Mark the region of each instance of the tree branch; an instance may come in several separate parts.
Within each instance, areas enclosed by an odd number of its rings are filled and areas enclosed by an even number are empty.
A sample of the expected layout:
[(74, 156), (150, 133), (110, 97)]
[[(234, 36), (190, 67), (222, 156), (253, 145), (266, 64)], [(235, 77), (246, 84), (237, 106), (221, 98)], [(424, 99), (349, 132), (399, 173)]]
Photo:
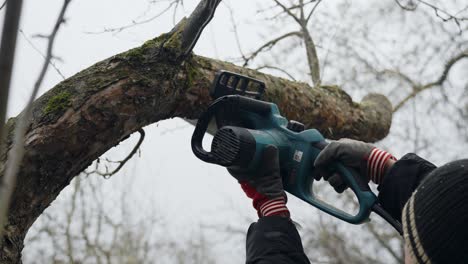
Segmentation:
[[(67, 8), (71, 0), (64, 0), (63, 5), (49, 39), (46, 56), (43, 66), (37, 80), (36, 81), (28, 102), (25, 109), (19, 118), (14, 131), (13, 142), (11, 148), (8, 152), (8, 155), (2, 179), (2, 183), (0, 195), (0, 238), (3, 234), (3, 229), (6, 223), (6, 218), (10, 202), (11, 196), (15, 188), (16, 182), (16, 178), (22, 162), (24, 153), (24, 137), (29, 125), (32, 114), (33, 101), (34, 101), (47, 71), (52, 54), (53, 47), (57, 33), (61, 25), (64, 21), (64, 16)], [(15, 2), (16, 1), (12, 1), (8, 3)]]
[[(298, 17), (291, 12), (291, 8), (288, 8), (282, 4), (279, 0), (272, 0), (284, 10), (282, 11), (286, 13), (290, 16), (293, 17), (300, 27), (300, 35), (302, 38), (305, 46), (307, 59), (309, 68), (309, 73), (313, 83), (315, 87), (320, 86), (321, 81), (320, 74), (320, 66), (317, 53), (315, 44), (307, 28), (307, 22), (310, 17), (309, 17), (306, 20), (304, 9), (305, 4), (303, 0), (299, 0), (299, 4), (293, 7), (299, 9), (300, 16)], [(320, 2), (320, 0), (316, 0), (318, 1), (314, 7), (309, 15), (311, 16), (313, 12), (317, 6)], [(265, 43), (267, 48), (269, 43)], [(262, 48), (261, 46), (260, 52)]]
[(322, 1), (323, 0), (317, 0), (316, 4), (314, 6), (307, 16), (306, 21), (305, 19), (306, 23), (307, 25), (309, 21), (315, 11), (318, 6)]
[(284, 12), (294, 19), (297, 23), (301, 24), (301, 22), (299, 18), (291, 12), (291, 10), (285, 6), (278, 0), (273, 0), (276, 4), (282, 8)]
[[(22, 29), (19, 30), (19, 31), (23, 37), (32, 48), (46, 61), (47, 60), (46, 55), (43, 54), (34, 44), (26, 35)], [(50, 66), (52, 66), (54, 68), (58, 75), (60, 75), (64, 81), (66, 79), (65, 75), (64, 75), (53, 61), (52, 58), (49, 60)]]
[(139, 129), (137, 132), (141, 135), (138, 141), (132, 150), (127, 156), (127, 157), (120, 161), (116, 161), (112, 163), (119, 163), (119, 165), (114, 170), (110, 172), (106, 169), (106, 172), (101, 172), (97, 170), (97, 169), (91, 172), (87, 172), (88, 176), (90, 174), (94, 174), (94, 173), (103, 177), (107, 179), (116, 174), (138, 151), (145, 137), (145, 133), (143, 129)]
[(403, 80), (413, 87), (417, 86), (416, 82), (411, 79), (410, 77), (403, 73), (397, 70), (393, 70), (385, 69), (387, 70), (377, 71), (376, 74), (379, 75), (388, 75), (398, 77), (398, 78)]
[(202, 0), (198, 5), (194, 11), (187, 20), (186, 24), (183, 28), (181, 43), (181, 50), (184, 57), (191, 53), (202, 32), (211, 20), (213, 17), (217, 7), (222, 0)]
[[(6, 117), (7, 106), (9, 94), (11, 77), (16, 47), (17, 36), (22, 6), (22, 0), (10, 1), (6, 9), (4, 20), (1, 43), (0, 46), (0, 148), (3, 143), (4, 138), (3, 136)], [(6, 0), (2, 5), (2, 9), (7, 2)]]
[(449, 60), (446, 64), (440, 76), (436, 81), (432, 82), (422, 85), (418, 85), (411, 81), (414, 85), (412, 87), (413, 91), (398, 103), (396, 105), (393, 110), (393, 112), (394, 112), (398, 111), (401, 107), (411, 99), (415, 97), (421, 92), (429, 89), (434, 87), (441, 86), (447, 79), (449, 73), (452, 68), (456, 63), (464, 58), (468, 58), (468, 50), (465, 50), (459, 54)]
[(171, 9), (174, 5), (175, 12), (181, 0), (173, 0), (168, 6), (161, 11), (154, 15), (148, 18), (141, 20), (136, 20), (139, 18), (137, 18), (130, 23), (129, 24), (118, 27), (108, 28), (104, 28), (103, 30), (99, 31), (88, 31), (84, 33), (91, 34), (113, 33), (113, 35), (116, 35), (121, 32), (130, 28), (141, 25), (146, 24), (153, 21), (161, 16)]
[[(460, 32), (460, 35), (463, 30), (461, 27), (461, 23), (460, 22), (468, 20), (468, 17), (464, 17), (458, 16), (459, 14), (468, 9), (468, 6), (467, 6), (455, 14), (451, 14), (451, 13), (435, 5), (423, 0), (416, 0), (417, 2), (426, 6), (430, 8), (434, 11), (434, 14), (444, 22), (450, 21), (454, 21), (458, 28)], [(399, 1), (401, 0), (394, 0), (400, 8), (401, 8), (406, 11), (413, 11), (417, 9), (417, 4), (411, 1), (410, 0), (410, 5), (405, 6)]]
[(302, 37), (302, 33), (298, 31), (293, 31), (295, 32), (289, 32), (267, 42), (258, 48), (258, 49), (251, 53), (252, 54), (244, 59), (245, 60), (243, 66), (248, 66), (249, 62), (259, 55), (262, 52), (267, 51), (271, 49), (280, 41), (292, 36)]
[(283, 73), (289, 77), (292, 81), (296, 81), (296, 79), (289, 73), (285, 70), (281, 68), (273, 66), (267, 65), (263, 65), (258, 67), (254, 70), (259, 70), (259, 71), (263, 69), (272, 69), (280, 72)]
[(320, 86), (321, 81), (320, 72), (320, 66), (316, 49), (315, 44), (308, 30), (306, 24), (302, 29), (302, 33), (306, 50), (307, 57), (309, 69), (309, 72), (311, 76), (314, 86)]

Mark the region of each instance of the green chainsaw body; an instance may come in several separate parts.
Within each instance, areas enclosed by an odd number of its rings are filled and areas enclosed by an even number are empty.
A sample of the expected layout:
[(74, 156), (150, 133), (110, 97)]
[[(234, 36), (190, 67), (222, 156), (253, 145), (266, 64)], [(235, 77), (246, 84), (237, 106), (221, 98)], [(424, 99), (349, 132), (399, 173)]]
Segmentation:
[[(321, 200), (313, 191), (314, 175), (317, 171), (313, 165), (315, 160), (322, 149), (328, 144), (320, 132), (315, 129), (304, 129), (304, 125), (296, 121), (289, 121), (281, 115), (276, 104), (255, 99), (245, 95), (249, 81), (260, 83), (260, 81), (242, 76), (248, 80), (238, 79), (234, 86), (243, 85), (243, 89), (236, 92), (224, 89), (220, 94), (218, 90), (218, 97), (199, 118), (191, 141), (193, 153), (203, 161), (227, 167), (242, 167), (247, 174), (254, 178), (259, 168), (262, 153), (266, 146), (271, 145), (276, 146), (279, 152), (280, 171), (285, 191), (329, 214), (352, 224), (359, 224), (368, 220), (371, 212), (378, 204), (378, 199), (375, 195), (354, 169), (348, 168), (337, 162), (330, 165), (329, 170), (340, 174), (356, 196), (359, 203), (359, 210), (353, 215)], [(202, 140), (212, 119), (216, 120), (218, 130), (214, 135), (210, 153), (202, 148)], [(222, 83), (219, 76), (215, 83)], [(252, 95), (258, 95), (258, 93), (248, 92)], [(228, 80), (223, 85), (228, 86)], [(384, 217), (388, 222), (388, 215)], [(232, 73), (229, 75), (240, 76)], [(264, 87), (258, 89), (263, 91)]]

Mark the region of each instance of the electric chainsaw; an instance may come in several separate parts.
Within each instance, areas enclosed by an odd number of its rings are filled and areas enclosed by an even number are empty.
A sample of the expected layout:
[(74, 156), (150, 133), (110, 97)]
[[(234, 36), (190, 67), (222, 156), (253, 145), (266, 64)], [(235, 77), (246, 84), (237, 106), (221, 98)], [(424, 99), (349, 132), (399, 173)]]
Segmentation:
[[(337, 161), (330, 166), (329, 170), (339, 173), (356, 196), (359, 203), (359, 211), (353, 215), (335, 207), (323, 201), (314, 193), (313, 188), (315, 169), (313, 165), (316, 158), (322, 149), (328, 144), (317, 129), (305, 129), (305, 125), (293, 120), (288, 120), (281, 115), (276, 104), (260, 100), (265, 90), (265, 85), (262, 81), (227, 71), (221, 71), (216, 74), (210, 93), (215, 100), (199, 118), (192, 137), (191, 144), (194, 154), (203, 161), (227, 167), (240, 167), (247, 168), (248, 173), (255, 175), (264, 148), (268, 145), (275, 145), (278, 149), (281, 174), (285, 191), (329, 214), (352, 224), (359, 224), (369, 220), (371, 210), (382, 217), (402, 235), (401, 224), (386, 212), (379, 203), (377, 197), (354, 169), (346, 167)], [(212, 119), (216, 121), (217, 130), (211, 144), (211, 152), (206, 151), (201, 144)]]

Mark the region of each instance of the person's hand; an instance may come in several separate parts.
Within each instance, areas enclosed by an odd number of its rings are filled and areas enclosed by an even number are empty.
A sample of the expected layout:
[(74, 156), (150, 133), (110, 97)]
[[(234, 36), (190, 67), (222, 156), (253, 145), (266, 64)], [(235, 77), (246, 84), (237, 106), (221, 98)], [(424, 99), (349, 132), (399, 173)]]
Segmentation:
[(367, 184), (371, 179), (374, 183), (379, 184), (382, 182), (385, 171), (390, 161), (396, 159), (390, 154), (377, 148), (371, 144), (360, 141), (345, 138), (337, 141), (333, 141), (324, 148), (317, 157), (313, 165), (321, 172), (316, 174), (314, 178), (318, 181), (322, 177), (330, 183), (337, 192), (341, 193), (348, 187), (342, 178), (338, 173), (334, 173), (330, 174), (326, 168), (331, 163), (336, 161), (341, 162), (344, 166), (352, 168), (358, 171), (362, 178)]
[(289, 212), (286, 206), (286, 195), (284, 191), (280, 172), (278, 155), (278, 151), (276, 147), (272, 145), (268, 145), (263, 152), (258, 172), (254, 175), (249, 175), (246, 170), (246, 168), (228, 168), (229, 173), (238, 180), (242, 188), (249, 198), (253, 199), (253, 207), (257, 210), (259, 217), (277, 215), (289, 217)]

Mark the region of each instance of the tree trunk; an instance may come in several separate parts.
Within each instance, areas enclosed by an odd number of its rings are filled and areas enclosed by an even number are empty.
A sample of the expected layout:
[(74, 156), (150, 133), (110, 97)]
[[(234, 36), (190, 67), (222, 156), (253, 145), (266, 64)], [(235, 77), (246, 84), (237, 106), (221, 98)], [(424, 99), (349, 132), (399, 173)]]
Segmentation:
[[(267, 86), (265, 100), (276, 103), (286, 118), (302, 121), (308, 127), (318, 128), (325, 136), (332, 138), (349, 137), (370, 141), (375, 141), (386, 136), (390, 128), (392, 113), (390, 104), (384, 96), (375, 94), (367, 96), (360, 104), (354, 103), (348, 95), (335, 86), (310, 87), (306, 84), (293, 82), (228, 63), (194, 55), (180, 56), (184, 39), (183, 32), (188, 20), (183, 20), (174, 30), (147, 42), (141, 46), (99, 62), (60, 83), (34, 102), (33, 117), (25, 138), (25, 155), (17, 179), (17, 184), (12, 198), (0, 254), (1, 262), (15, 263), (21, 261), (21, 252), (26, 233), (37, 218), (71, 180), (101, 155), (140, 128), (158, 121), (175, 117), (195, 119), (205, 110), (211, 101), (209, 88), (215, 73), (222, 69), (242, 73), (265, 81)], [(3, 177), (4, 165), (11, 142), (16, 117), (7, 122), (8, 138), (0, 154), (0, 177)]]

